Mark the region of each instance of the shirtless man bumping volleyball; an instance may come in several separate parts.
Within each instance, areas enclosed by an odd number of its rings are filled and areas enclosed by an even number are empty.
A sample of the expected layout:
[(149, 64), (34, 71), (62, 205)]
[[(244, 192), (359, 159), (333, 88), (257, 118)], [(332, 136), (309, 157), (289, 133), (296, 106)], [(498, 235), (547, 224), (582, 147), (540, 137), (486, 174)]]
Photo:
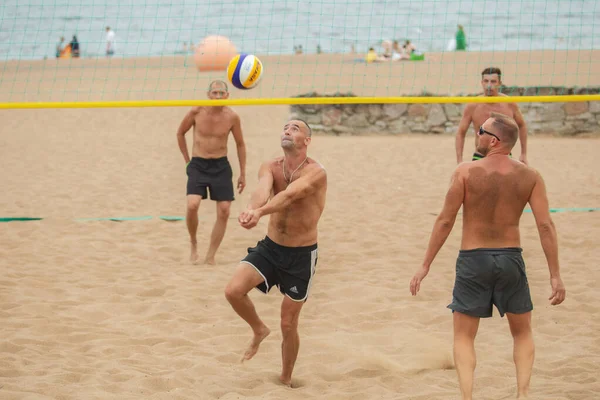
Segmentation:
[(291, 120), (284, 126), (281, 140), (284, 156), (267, 161), (260, 166), (258, 187), (252, 195), (248, 207), (239, 217), (239, 224), (246, 229), (254, 228), (263, 216), (270, 215), (266, 237), (258, 242), (256, 246), (248, 249), (248, 253), (238, 266), (225, 290), (225, 295), (235, 312), (251, 326), (254, 336), (242, 359), (249, 360), (256, 354), (262, 341), (269, 335), (270, 330), (259, 317), (248, 295), (249, 291), (256, 288), (266, 294), (276, 285), (284, 296), (281, 304), (282, 362), (281, 383), (291, 387), (291, 379), (299, 348), (298, 322), (301, 309), (308, 296), (317, 263), (317, 226), (326, 203), (327, 176), (323, 166), (307, 156), (307, 148), (311, 141), (311, 131), (309, 126), (301, 120)]
[[(220, 106), (208, 106), (206, 107), (194, 107), (188, 112), (181, 123), (177, 133), (178, 144), (187, 166), (186, 171), (188, 177), (187, 188), (187, 204), (186, 221), (191, 243), (191, 253), (190, 260), (194, 263), (198, 261), (197, 245), (198, 211), (202, 199), (207, 199), (209, 192), (211, 200), (216, 201), (217, 214), (211, 235), (210, 244), (205, 257), (205, 264), (215, 264), (215, 256), (224, 236), (230, 212), (231, 203), (234, 199), (233, 174), (227, 155), (229, 134), (232, 133), (236, 144), (240, 168), (240, 175), (237, 182), (237, 189), (241, 194), (245, 186), (246, 150), (239, 116), (228, 107)], [(208, 98), (216, 100), (227, 99), (229, 95), (226, 82), (215, 80), (209, 85)], [(194, 127), (192, 157), (190, 161), (185, 135), (193, 126)]]
[[(463, 162), (463, 154), (465, 137), (471, 123), (475, 133), (475, 148), (477, 149), (479, 138), (478, 132), (480, 127), (490, 116), (492, 112), (503, 114), (515, 120), (519, 128), (519, 138), (521, 146), (521, 152), (519, 160), (527, 165), (527, 128), (523, 117), (516, 103), (470, 103), (465, 106), (462, 118), (459, 124), (455, 142), (457, 164)], [(483, 88), (484, 92), (482, 96), (493, 96), (508, 97), (498, 91), (502, 84), (501, 77), (501, 70), (498, 68), (491, 67), (483, 70), (481, 84)], [(472, 158), (473, 161), (483, 158), (483, 155), (477, 151), (475, 151)]]
[(410, 283), (411, 295), (416, 295), (436, 256), (451, 232), (458, 212), (463, 207), (462, 239), (455, 267), (455, 280), (451, 303), (447, 306), (453, 311), (454, 339), (454, 358), (463, 400), (471, 400), (476, 360), (474, 343), (481, 318), (491, 318), (494, 305), (502, 317), (506, 314), (513, 339), (513, 358), (516, 369), (517, 397), (527, 397), (534, 360), (534, 345), (531, 323), (531, 314), (533, 307), (521, 245), (519, 222), (525, 206), (529, 204), (533, 213), (548, 266), (551, 290), (550, 305), (557, 305), (563, 302), (566, 294), (560, 271), (556, 230), (550, 214), (545, 184), (541, 175), (534, 169), (509, 157), (509, 153), (517, 141), (518, 127), (514, 120), (501, 114), (492, 113), (490, 118), (483, 122), (477, 149), (485, 157), (478, 161), (462, 163), (456, 168), (441, 212), (434, 225), (422, 265), (417, 271)]

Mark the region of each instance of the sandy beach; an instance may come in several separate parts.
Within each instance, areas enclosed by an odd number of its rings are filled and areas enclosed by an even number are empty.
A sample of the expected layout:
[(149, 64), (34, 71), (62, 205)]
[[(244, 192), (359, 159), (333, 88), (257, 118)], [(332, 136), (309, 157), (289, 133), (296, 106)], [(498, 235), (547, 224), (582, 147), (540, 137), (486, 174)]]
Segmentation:
[[(460, 398), (452, 357), (452, 315), (446, 307), (450, 302), (461, 229), (460, 217), (417, 297), (410, 297), (409, 281), (422, 260), (436, 214), (440, 209), (455, 162), (453, 135), (415, 135), (352, 137), (315, 136), (308, 152), (329, 171), (328, 201), (320, 226), (319, 261), (311, 294), (300, 318), (301, 348), (294, 375), (295, 390), (276, 384), (280, 370), (279, 293), (250, 292), (260, 314), (273, 331), (253, 361), (238, 363), (252, 332), (228, 305), (222, 292), (238, 261), (266, 232), (266, 218), (252, 231), (243, 230), (236, 220), (256, 186), (258, 167), (263, 160), (280, 154), (279, 133), (290, 112), (287, 106), (233, 107), (240, 114), (248, 151), (247, 190), (237, 196), (216, 266), (190, 265), (186, 222), (162, 220), (158, 217), (185, 215), (185, 165), (174, 134), (188, 108), (133, 109), (1, 110), (0, 136), (1, 183), (0, 217), (41, 217), (40, 221), (0, 223), (0, 400), (74, 399), (331, 399), (335, 400), (382, 399), (443, 400)], [(549, 275), (532, 213), (524, 213), (521, 222), (522, 243), (534, 305), (533, 326), (537, 350), (531, 386), (531, 398), (547, 400), (594, 400), (600, 392), (600, 329), (599, 258), (600, 212), (561, 212), (552, 214), (558, 230), (562, 276), (568, 292), (565, 304), (551, 308)], [(342, 61), (352, 56), (281, 58), (278, 68), (269, 68), (259, 89), (261, 96), (290, 96), (310, 91), (328, 92), (352, 90), (359, 95), (388, 95), (420, 92), (423, 86), (440, 93), (477, 92), (480, 69), (493, 63), (502, 67), (509, 85), (600, 86), (600, 75), (591, 67), (600, 61), (600, 52), (578, 52), (578, 58), (556, 52), (437, 55), (438, 62), (371, 66)], [(0, 101), (203, 98), (209, 80), (222, 74), (199, 74), (182, 58), (141, 60), (71, 60), (58, 70), (54, 61), (4, 62), (0, 90)], [(544, 175), (552, 208), (600, 207), (599, 140), (592, 138), (560, 138), (538, 135), (529, 137), (529, 162)], [(499, 400), (516, 396), (511, 339), (507, 320), (495, 316), (481, 322), (476, 347), (479, 354), (474, 394), (477, 399)], [(215, 215), (215, 204), (206, 200), (200, 207), (199, 245), (203, 255)], [(152, 219), (117, 222), (79, 220), (84, 218), (148, 216)], [(239, 165), (232, 138), (228, 152), (237, 180)], [(232, 97), (254, 97), (257, 93), (233, 91)], [(472, 133), (468, 133), (465, 156), (472, 151)]]
[[(600, 62), (600, 50), (562, 51), (547, 50), (526, 52), (483, 52), (427, 53), (425, 61), (411, 61), (365, 64), (363, 54), (307, 54), (295, 56), (258, 55), (263, 63), (265, 71), (259, 87), (249, 91), (233, 91), (234, 98), (291, 97), (314, 91), (327, 94), (352, 92), (359, 96), (385, 96), (416, 95), (425, 91), (441, 95), (452, 95), (480, 92), (480, 71), (489, 66), (501, 67), (503, 74), (503, 83), (508, 86), (560, 86), (575, 87), (600, 86), (600, 76), (597, 66)], [(3, 78), (0, 82), (0, 102), (36, 101), (68, 101), (205, 99), (206, 89), (211, 79), (225, 79), (224, 71), (197, 73), (192, 54), (188, 56), (176, 56), (149, 58), (113, 58), (24, 61), (12, 61), (1, 63)]]

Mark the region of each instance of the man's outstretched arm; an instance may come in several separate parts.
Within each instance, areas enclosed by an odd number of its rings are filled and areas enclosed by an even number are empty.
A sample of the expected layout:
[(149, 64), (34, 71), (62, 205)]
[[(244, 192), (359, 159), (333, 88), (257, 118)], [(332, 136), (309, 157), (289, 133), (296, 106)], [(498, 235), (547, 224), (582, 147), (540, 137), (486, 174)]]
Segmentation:
[(423, 267), (429, 269), (435, 257), (447, 239), (454, 225), (458, 213), (463, 203), (465, 190), (464, 179), (461, 173), (461, 169), (457, 168), (453, 174), (450, 186), (446, 195), (444, 205), (440, 213), (435, 222), (423, 262)]
[(232, 128), (232, 132), (236, 145), (237, 153), (239, 162), (240, 170), (240, 176), (238, 180), (238, 189), (241, 194), (246, 185), (246, 148), (241, 126), (241, 121), (239, 115), (235, 114)]
[(186, 164), (190, 162), (190, 156), (188, 151), (187, 144), (185, 137), (186, 133), (194, 126), (195, 122), (195, 117), (197, 113), (197, 108), (194, 108), (188, 112), (182, 121), (177, 131), (177, 139), (179, 148), (185, 160)]
[(467, 104), (464, 110), (463, 115), (457, 129), (455, 140), (456, 160), (459, 165), (463, 160), (464, 145), (466, 134), (472, 122), (472, 116), (475, 104)]
[[(301, 199), (314, 193), (326, 184), (327, 178), (325, 170), (319, 165), (315, 165), (301, 177), (290, 184), (287, 188), (276, 195), (268, 202), (257, 208), (247, 210), (240, 215), (239, 220), (240, 224), (246, 229), (250, 229), (257, 225), (262, 216), (272, 214), (283, 210), (295, 201)], [(257, 201), (255, 205), (260, 203)]]
[(271, 161), (262, 164), (260, 168), (258, 173), (259, 179), (258, 185), (255, 191), (251, 195), (249, 203), (247, 207), (248, 210), (255, 210), (265, 205), (268, 201), (271, 195), (273, 186), (273, 175), (271, 169)]
[(463, 166), (459, 166), (454, 172), (452, 176), (450, 187), (446, 195), (443, 208), (436, 220), (433, 229), (422, 265), (412, 279), (410, 283), (410, 290), (413, 295), (416, 295), (420, 288), (420, 283), (428, 273), (432, 263), (441, 248), (447, 239), (454, 225), (456, 217), (463, 203), (465, 190), (464, 179), (462, 174)]
[(309, 172), (292, 183), (285, 189), (272, 198), (271, 201), (261, 207), (257, 210), (261, 216), (271, 214), (283, 210), (295, 201), (310, 195), (317, 191), (325, 183), (327, 178), (325, 170), (321, 166), (315, 165)]
[(552, 295), (550, 296), (551, 304), (556, 305), (564, 301), (566, 294), (564, 286), (560, 274), (560, 270), (558, 252), (558, 242), (556, 229), (550, 214), (548, 200), (544, 180), (538, 172), (536, 182), (531, 194), (529, 201), (537, 226), (541, 243), (547, 262), (550, 274), (552, 290)]
[(523, 116), (517, 104), (514, 104), (514, 119), (517, 124), (519, 128), (519, 138), (521, 149), (520, 157), (519, 160), (524, 163), (528, 165), (527, 154), (527, 150), (528, 130), (527, 125)]

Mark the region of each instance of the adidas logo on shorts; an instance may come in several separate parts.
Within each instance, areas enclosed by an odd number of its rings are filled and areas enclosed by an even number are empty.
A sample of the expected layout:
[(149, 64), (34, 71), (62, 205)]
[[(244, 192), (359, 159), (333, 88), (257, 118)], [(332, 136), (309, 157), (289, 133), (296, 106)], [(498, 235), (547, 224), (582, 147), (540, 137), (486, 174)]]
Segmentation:
[(292, 292), (298, 294), (298, 291), (296, 286), (292, 286), (294, 287), (290, 288), (290, 292)]

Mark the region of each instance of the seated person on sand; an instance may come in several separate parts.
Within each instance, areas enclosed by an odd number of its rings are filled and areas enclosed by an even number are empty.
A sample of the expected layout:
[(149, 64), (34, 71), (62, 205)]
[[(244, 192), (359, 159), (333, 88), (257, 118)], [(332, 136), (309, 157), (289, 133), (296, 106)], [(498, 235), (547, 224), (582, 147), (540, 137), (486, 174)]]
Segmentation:
[(394, 40), (392, 48), (392, 61), (397, 61), (402, 59), (402, 52), (399, 46), (399, 42), (396, 40)]
[(367, 63), (377, 62), (378, 60), (378, 56), (373, 47), (370, 47), (368, 52), (366, 55), (365, 59)]
[(380, 56), (376, 53), (373, 47), (369, 47), (369, 52), (367, 53), (366, 58), (367, 63), (378, 62), (384, 62), (391, 61), (393, 56), (392, 46), (392, 42), (388, 40), (384, 40), (381, 44), (383, 52)]
[(368, 63), (379, 62), (385, 62), (390, 61), (390, 57), (392, 56), (386, 57), (383, 55), (378, 55), (375, 51), (373, 47), (370, 47), (368, 52), (365, 57), (365, 61)]
[(406, 50), (404, 45), (401, 49), (400, 45), (399, 47), (399, 43), (396, 39), (393, 44), (392, 53), (392, 61), (410, 60), (410, 54), (406, 54)]
[(392, 46), (393, 48), (392, 43), (390, 40), (385, 40), (381, 42), (382, 49), (383, 47), (383, 52), (379, 58), (383, 61), (391, 61), (393, 55)]
[(410, 40), (406, 40), (404, 45), (403, 46), (404, 52), (410, 59), (410, 55), (414, 53), (416, 51), (416, 47), (412, 44), (411, 44)]

